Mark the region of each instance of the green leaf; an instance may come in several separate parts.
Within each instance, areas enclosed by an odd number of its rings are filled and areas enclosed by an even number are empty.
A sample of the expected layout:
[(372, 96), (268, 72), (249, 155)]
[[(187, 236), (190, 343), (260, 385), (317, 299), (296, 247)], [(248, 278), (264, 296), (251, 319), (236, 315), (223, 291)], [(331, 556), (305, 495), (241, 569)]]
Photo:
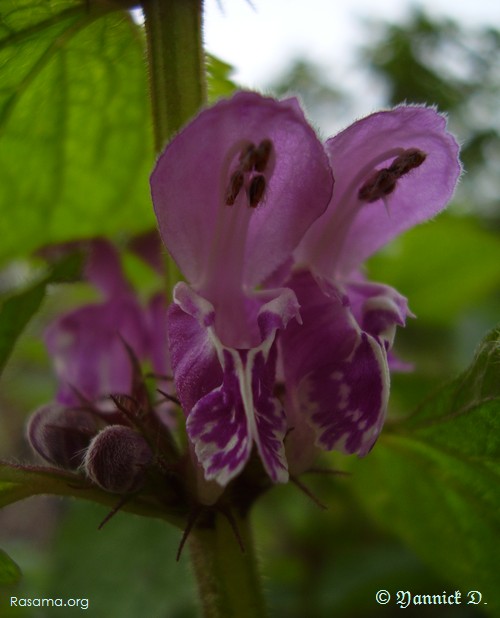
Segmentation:
[(19, 582), (21, 578), (21, 572), (18, 566), (4, 551), (0, 549), (0, 586), (11, 586)]
[(89, 598), (89, 614), (99, 616), (119, 616), (123, 618), (136, 618), (141, 615), (150, 618), (193, 618), (199, 615), (194, 585), (194, 580), (187, 553), (177, 563), (175, 557), (181, 537), (181, 532), (159, 521), (134, 517), (120, 513), (98, 531), (97, 527), (108, 512), (95, 505), (80, 502), (69, 505), (57, 529), (49, 560), (45, 560), (48, 588), (44, 590), (44, 596), (60, 596)]
[(448, 324), (467, 310), (481, 305), (486, 296), (497, 289), (499, 273), (500, 237), (482, 228), (473, 219), (442, 216), (436, 220), (413, 229), (370, 260), (370, 276), (393, 286), (409, 298), (410, 306), (419, 319), (430, 321), (439, 325)]
[(500, 534), (500, 382), (498, 378), (500, 363), (500, 330), (494, 330), (483, 341), (470, 368), (461, 376), (428, 399), (410, 418), (387, 429), (368, 458), (354, 463), (354, 487), (357, 495), (380, 524), (399, 536), (439, 573), (465, 590), (478, 590), (483, 594), (484, 610), (493, 612), (500, 609), (500, 592), (498, 586), (498, 541)]
[(238, 88), (231, 78), (234, 69), (231, 65), (210, 54), (206, 54), (206, 58), (208, 97), (210, 103), (222, 97), (227, 97), (233, 94)]
[(0, 232), (2, 239), (0, 259), (26, 254), (42, 244), (101, 234), (112, 235), (143, 230), (155, 224), (149, 193), (148, 176), (154, 162), (144, 55), (144, 37), (142, 28), (134, 22), (127, 11), (109, 12), (116, 4), (109, 2), (87, 2), (80, 0), (2, 0), (0, 14)]
[(32, 317), (38, 310), (45, 296), (47, 285), (55, 283), (60, 283), (77, 279), (80, 275), (82, 267), (82, 255), (74, 254), (62, 260), (53, 266), (46, 276), (26, 289), (10, 296), (0, 302), (0, 375), (3, 370), (18, 338)]

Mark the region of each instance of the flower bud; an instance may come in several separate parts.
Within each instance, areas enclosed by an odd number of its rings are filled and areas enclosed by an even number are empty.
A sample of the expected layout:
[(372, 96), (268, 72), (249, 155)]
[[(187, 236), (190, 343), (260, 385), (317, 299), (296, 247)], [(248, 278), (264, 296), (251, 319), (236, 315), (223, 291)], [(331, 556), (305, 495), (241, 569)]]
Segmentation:
[(97, 417), (89, 411), (82, 408), (67, 408), (55, 402), (41, 407), (31, 416), (27, 429), (27, 437), (33, 449), (44, 459), (50, 463), (71, 470), (76, 470), (82, 464), (85, 452), (92, 438), (99, 430)]
[(139, 488), (143, 480), (146, 467), (152, 462), (153, 454), (148, 444), (144, 438), (131, 428), (119, 425), (112, 425), (104, 429), (94, 437), (85, 455), (84, 468), (89, 478), (103, 489), (110, 492), (123, 494), (131, 492)]

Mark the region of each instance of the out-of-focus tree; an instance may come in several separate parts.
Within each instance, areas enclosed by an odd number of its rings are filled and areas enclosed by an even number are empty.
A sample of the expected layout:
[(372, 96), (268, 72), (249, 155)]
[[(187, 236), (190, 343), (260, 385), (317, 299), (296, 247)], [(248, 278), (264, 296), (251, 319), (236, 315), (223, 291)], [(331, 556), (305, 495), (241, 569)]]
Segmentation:
[(271, 82), (269, 88), (273, 94), (279, 97), (297, 95), (302, 101), (312, 121), (322, 126), (327, 126), (334, 110), (335, 115), (349, 118), (348, 113), (351, 101), (350, 94), (341, 86), (334, 85), (333, 81), (325, 77), (325, 68), (319, 65), (310, 59), (297, 57), (292, 61), (284, 72)]
[(462, 142), (462, 160), (466, 171), (457, 200), (466, 208), (500, 223), (500, 178), (497, 171), (500, 164), (500, 110), (498, 104), (500, 97), (500, 31), (487, 26), (470, 27), (448, 18), (433, 18), (419, 9), (413, 12), (405, 23), (370, 22), (367, 26), (373, 38), (361, 51), (361, 59), (385, 84), (388, 103), (394, 105), (403, 102), (434, 104), (450, 115), (450, 126)]
[(500, 43), (500, 31), (488, 26), (470, 27), (449, 18), (432, 17), (420, 9), (415, 9), (405, 22), (365, 21), (367, 43), (358, 51), (357, 93), (353, 91), (349, 80), (340, 80), (340, 85), (328, 77), (328, 71), (309, 59), (295, 58), (284, 73), (270, 84), (269, 89), (277, 95), (298, 94), (303, 101), (312, 119), (322, 126), (329, 125), (333, 116), (347, 125), (352, 119), (352, 110), (362, 82), (361, 92), (383, 91), (386, 105), (391, 106), (404, 102), (436, 105), (440, 111), (449, 113), (450, 127), (462, 143), (462, 160), (466, 171), (455, 201), (456, 207), (486, 218), (490, 224), (500, 225), (500, 177), (497, 172), (500, 165)]

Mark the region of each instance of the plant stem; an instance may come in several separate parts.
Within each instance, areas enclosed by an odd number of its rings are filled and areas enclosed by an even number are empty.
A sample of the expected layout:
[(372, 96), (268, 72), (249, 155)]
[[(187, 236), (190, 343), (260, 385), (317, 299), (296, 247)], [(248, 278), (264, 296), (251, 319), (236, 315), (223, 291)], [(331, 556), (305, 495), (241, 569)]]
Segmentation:
[[(202, 43), (202, 8), (203, 0), (143, 0), (142, 5), (144, 13), (147, 44), (147, 55), (153, 123), (155, 152), (159, 154), (171, 138), (189, 119), (195, 115), (206, 100), (206, 82), (204, 53)], [(176, 264), (169, 256), (165, 258), (165, 285), (168, 302), (172, 301), (172, 291), (177, 281), (181, 280), (182, 276)]]
[(204, 618), (264, 618), (267, 614), (261, 590), (248, 518), (234, 518), (244, 550), (240, 546), (233, 528), (224, 514), (217, 512), (208, 526), (194, 528), (189, 539), (189, 545), (203, 611)]
[(160, 152), (171, 137), (192, 117), (196, 114), (205, 101), (206, 95), (206, 88), (204, 54), (202, 44), (202, 0), (143, 0), (147, 41), (148, 62), (150, 75), (150, 88), (156, 153)]

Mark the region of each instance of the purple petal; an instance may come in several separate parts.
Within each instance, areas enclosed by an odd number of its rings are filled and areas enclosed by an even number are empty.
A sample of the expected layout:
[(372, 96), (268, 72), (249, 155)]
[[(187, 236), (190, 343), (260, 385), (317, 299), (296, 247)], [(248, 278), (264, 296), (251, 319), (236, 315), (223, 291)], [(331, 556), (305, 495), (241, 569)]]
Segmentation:
[(301, 324), (301, 317), (299, 311), (299, 304), (296, 295), (291, 289), (285, 288), (267, 291), (256, 294), (262, 300), (267, 298), (271, 299), (260, 307), (257, 317), (257, 321), (262, 339), (265, 339), (273, 335), (275, 331), (285, 329), (291, 320), (295, 320)]
[(223, 486), (240, 473), (250, 456), (254, 441), (264, 466), (273, 482), (286, 482), (288, 477), (283, 444), (286, 428), (285, 414), (277, 400), (273, 396), (275, 358), (266, 355), (262, 348), (255, 351), (223, 349), (224, 378), (223, 384), (201, 399), (195, 406), (188, 417), (187, 424), (188, 435), (194, 444), (197, 457), (204, 468), (207, 481), (214, 479)]
[(316, 281), (308, 271), (299, 271), (289, 280), (288, 285), (295, 293), (299, 303), (302, 325), (292, 322), (281, 336), (280, 341), (283, 347), (283, 356), (285, 367), (285, 378), (287, 383), (296, 384), (307, 374), (312, 371), (322, 362), (327, 363), (332, 355), (338, 358), (347, 358), (352, 351), (358, 338), (357, 325), (349, 309), (349, 300), (346, 294), (336, 287), (325, 284), (325, 290), (321, 289)]
[(345, 359), (335, 359), (328, 365), (324, 365), (304, 377), (298, 388), (302, 409), (308, 416), (312, 425), (316, 430), (316, 444), (326, 450), (339, 450), (346, 453), (356, 453), (362, 456), (368, 453), (375, 442), (383, 426), (389, 393), (389, 374), (384, 350), (377, 341), (366, 333), (361, 333), (351, 356)]
[(251, 380), (256, 429), (254, 438), (260, 457), (269, 476), (275, 482), (288, 482), (287, 466), (283, 441), (286, 434), (287, 426), (286, 415), (280, 403), (273, 395), (275, 379), (276, 355), (276, 345), (273, 345), (267, 358), (263, 350), (259, 349), (252, 359), (253, 363), (251, 370)]
[(132, 375), (130, 361), (123, 341), (127, 342), (139, 358), (144, 358), (148, 347), (148, 336), (144, 320), (144, 313), (133, 297), (115, 298), (103, 304), (89, 305), (63, 315), (48, 327), (45, 334), (45, 340), (49, 353), (52, 357), (60, 384), (57, 399), (61, 404), (72, 405), (79, 402), (75, 389), (90, 401), (114, 392), (126, 393), (130, 391)]
[(293, 323), (280, 335), (287, 386), (290, 390), (289, 401), (295, 402), (296, 410), (286, 411), (290, 416), (290, 424), (302, 432), (301, 423), (307, 422), (315, 431), (317, 445), (328, 450), (335, 449), (350, 453), (366, 454), (374, 443), (383, 425), (389, 391), (389, 375), (384, 344), (368, 333), (361, 330), (352, 313), (347, 295), (340, 289), (322, 282), (322, 288), (306, 270), (295, 274), (289, 284), (296, 294), (301, 306), (302, 326)]
[(165, 251), (162, 243), (157, 228), (134, 236), (129, 242), (128, 248), (160, 275), (164, 275), (165, 266), (164, 253)]
[[(305, 119), (296, 102), (281, 102), (252, 93), (239, 93), (229, 100), (224, 100), (204, 111), (178, 134), (160, 157), (151, 179), (152, 196), (163, 240), (187, 279), (214, 303), (218, 293), (211, 288), (223, 283), (225, 289), (241, 288), (243, 284), (251, 288), (263, 280), (284, 263), (314, 220), (323, 213), (330, 197), (333, 183), (329, 164), (322, 145)], [(247, 145), (252, 144), (256, 147), (266, 140), (272, 141), (272, 152), (252, 197), (250, 175), (241, 187), (232, 178), (241, 166), (240, 156)], [(233, 199), (228, 199), (228, 190), (234, 194)], [(248, 207), (251, 202), (257, 207)]]
[(216, 328), (217, 321), (213, 305), (182, 282), (176, 286), (174, 297), (177, 304), (169, 309), (168, 332), (172, 364), (178, 394), (187, 415), (187, 431), (207, 480), (215, 480), (221, 485), (225, 485), (240, 472), (248, 460), (254, 443), (266, 470), (274, 482), (285, 482), (288, 477), (283, 442), (286, 430), (286, 421), (283, 409), (273, 394), (276, 369), (276, 332), (287, 325), (290, 320), (298, 315), (298, 304), (294, 294), (289, 290), (268, 291), (248, 301), (253, 312), (255, 304), (260, 305), (256, 318), (261, 334), (260, 340), (253, 348), (237, 349), (222, 344)]
[[(415, 106), (402, 106), (389, 111), (377, 113), (360, 120), (327, 142), (326, 146), (336, 181), (333, 197), (327, 212), (313, 225), (298, 251), (298, 259), (308, 262), (320, 275), (330, 278), (336, 275), (347, 274), (358, 266), (370, 255), (398, 234), (416, 224), (431, 218), (443, 209), (452, 196), (461, 168), (458, 158), (459, 147), (452, 135), (446, 131), (446, 118), (430, 108)], [(402, 152), (409, 149), (418, 149), (427, 155), (419, 166), (400, 177), (385, 198), (369, 202), (358, 199), (358, 192), (375, 171), (389, 167)]]
[(92, 238), (94, 239), (79, 240), (53, 244), (45, 246), (37, 252), (42, 257), (50, 261), (55, 261), (79, 251), (84, 253), (86, 257), (85, 270), (85, 277), (96, 287), (101, 291), (105, 298), (112, 298), (117, 295), (130, 293), (130, 287), (123, 273), (119, 254), (114, 246), (104, 238)]
[(147, 311), (149, 336), (149, 341), (148, 346), (149, 350), (149, 354), (154, 372), (160, 375), (166, 376), (171, 374), (170, 357), (169, 357), (167, 337), (167, 310), (164, 293), (157, 293), (150, 300)]
[(384, 342), (387, 350), (392, 347), (395, 335), (396, 326), (405, 326), (406, 318), (414, 315), (409, 311), (407, 300), (394, 289), (386, 285), (370, 282), (351, 282), (346, 287), (352, 312), (358, 323), (364, 331)]
[(206, 480), (217, 480), (221, 485), (225, 485), (240, 472), (250, 456), (253, 442), (248, 420), (241, 395), (239, 378), (233, 355), (227, 350), (224, 355), (225, 366), (223, 384), (199, 400), (189, 415), (186, 426), (189, 437), (194, 444), (197, 457), (204, 468)]
[(89, 242), (89, 252), (85, 272), (87, 279), (101, 291), (105, 297), (110, 299), (131, 293), (131, 289), (123, 273), (119, 254), (115, 247), (107, 241), (99, 238)]
[(198, 401), (221, 384), (223, 379), (223, 372), (208, 330), (180, 306), (174, 304), (168, 309), (167, 320), (167, 329), (171, 362), (178, 396), (181, 402), (184, 412), (188, 414)]

